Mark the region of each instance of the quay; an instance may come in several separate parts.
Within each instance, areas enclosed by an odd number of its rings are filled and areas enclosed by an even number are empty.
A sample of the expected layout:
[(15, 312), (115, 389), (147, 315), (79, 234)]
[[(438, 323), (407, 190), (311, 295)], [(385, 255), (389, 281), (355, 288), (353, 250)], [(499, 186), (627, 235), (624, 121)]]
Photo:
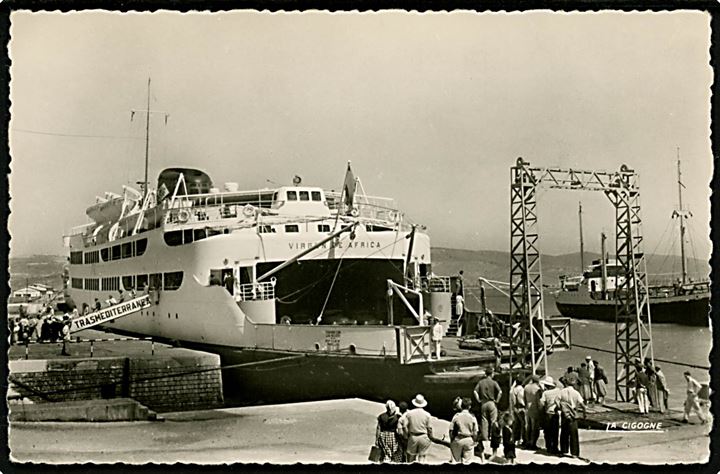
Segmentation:
[[(174, 411), (160, 410), (160, 421), (82, 422), (28, 422), (11, 420), (9, 442), (12, 460), (19, 462), (74, 463), (81, 462), (169, 463), (174, 462), (213, 464), (236, 463), (338, 463), (365, 464), (374, 436), (377, 415), (384, 410), (383, 403), (356, 398), (296, 403)], [(646, 417), (639, 416), (634, 405), (609, 401), (603, 406), (590, 406), (587, 419), (580, 420), (581, 459), (551, 456), (542, 450), (532, 451), (518, 448), (516, 462), (520, 464), (534, 463), (551, 464), (563, 463), (582, 464), (589, 462), (627, 463), (637, 462), (663, 464), (705, 462), (709, 455), (709, 430), (712, 425), (682, 424), (680, 411), (672, 410), (663, 415), (652, 413)], [(99, 359), (117, 357), (141, 358), (150, 356), (151, 347), (148, 341), (121, 339), (96, 343), (94, 357)], [(662, 430), (658, 432), (606, 431), (608, 422), (636, 422), (640, 420), (662, 421)], [(61, 344), (31, 345), (30, 355), (33, 360), (57, 359)], [(429, 464), (449, 463), (449, 449), (440, 442), (433, 444), (428, 457)], [(433, 422), (434, 435), (440, 440), (449, 432), (449, 421), (436, 417)], [(168, 357), (181, 350), (165, 344), (155, 343), (155, 357)], [(72, 346), (70, 358), (87, 360), (88, 348), (79, 343)], [(24, 346), (12, 346), (9, 360), (24, 360)], [(97, 331), (87, 331), (82, 337), (106, 338), (114, 336)], [(452, 345), (452, 338), (447, 345), (449, 355), (461, 350)], [(472, 389), (473, 377), (468, 373), (468, 390)], [(503, 463), (499, 457), (489, 463)], [(541, 434), (538, 446), (545, 445)]]
[[(374, 439), (376, 416), (385, 410), (382, 404), (359, 399), (343, 399), (326, 401), (168, 413), (163, 414), (165, 422), (71, 423), (11, 423), (9, 444), (12, 460), (19, 462), (64, 463), (88, 462), (103, 463), (121, 462), (131, 464), (176, 462), (210, 464), (240, 463), (307, 464), (334, 463), (366, 464), (369, 450)], [(549, 456), (542, 451), (517, 450), (517, 464), (537, 463), (541, 464), (634, 463), (662, 464), (671, 463), (694, 463), (707, 461), (709, 453), (709, 425), (696, 425), (672, 427), (660, 433), (630, 434), (588, 430), (580, 430), (581, 459)], [(429, 464), (449, 463), (449, 448), (434, 443), (428, 455)], [(448, 421), (435, 419), (433, 425), (434, 433), (448, 433)], [(489, 463), (503, 463), (498, 459)]]

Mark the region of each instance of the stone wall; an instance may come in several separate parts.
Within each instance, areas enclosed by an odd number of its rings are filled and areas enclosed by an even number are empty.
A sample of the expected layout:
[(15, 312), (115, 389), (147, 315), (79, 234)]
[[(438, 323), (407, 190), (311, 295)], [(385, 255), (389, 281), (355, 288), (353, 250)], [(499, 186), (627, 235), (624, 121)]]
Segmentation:
[(19, 394), (36, 402), (51, 401), (67, 401), (129, 397), (158, 412), (213, 408), (223, 405), (222, 384), (219, 356), (211, 354), (183, 349), (173, 349), (170, 354), (130, 358), (108, 357), (104, 358), (34, 360), (10, 361), (10, 382)]

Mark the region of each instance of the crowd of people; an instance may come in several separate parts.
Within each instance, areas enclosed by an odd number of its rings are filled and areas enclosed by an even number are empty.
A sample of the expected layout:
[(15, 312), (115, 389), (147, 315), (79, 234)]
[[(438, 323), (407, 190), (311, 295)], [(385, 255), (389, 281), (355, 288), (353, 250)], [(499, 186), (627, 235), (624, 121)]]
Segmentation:
[(81, 310), (74, 308), (70, 313), (56, 314), (51, 306), (46, 306), (37, 314), (27, 314), (22, 306), (18, 317), (8, 317), (10, 338), (11, 344), (26, 344), (32, 342), (63, 342), (62, 355), (69, 355), (67, 348), (67, 342), (70, 338), (70, 327), (73, 319), (123, 302), (136, 297), (135, 290), (131, 291), (126, 294), (120, 289), (117, 296), (110, 294), (104, 305), (96, 297), (92, 306), (84, 303)]
[(63, 315), (55, 314), (52, 307), (48, 306), (41, 311), (39, 315), (29, 315), (22, 311), (17, 318), (9, 318), (10, 340), (11, 344), (26, 344), (32, 342), (63, 342), (62, 355), (68, 355), (65, 342), (69, 339), (71, 318), (77, 314), (77, 309), (73, 310), (72, 315), (67, 313)]
[[(596, 403), (603, 404), (607, 391), (608, 380), (604, 368), (589, 355), (578, 367), (568, 367), (566, 373), (556, 380), (549, 375), (513, 379), (509, 395), (509, 408), (501, 414), (498, 407), (502, 394), (501, 386), (495, 381), (492, 366), (482, 371), (473, 391), (474, 400), (468, 397), (457, 397), (453, 404), (454, 414), (449, 432), (451, 461), (466, 463), (479, 459), (481, 463), (487, 458), (498, 459), (498, 450), (502, 446), (502, 461), (513, 463), (516, 456), (516, 446), (533, 450), (539, 449), (538, 440), (542, 431), (546, 453), (551, 455), (580, 457), (580, 446), (578, 434), (578, 420), (586, 415), (586, 407)], [(404, 401), (397, 406), (389, 400), (385, 412), (378, 417), (376, 444), (381, 450), (381, 461), (400, 462), (425, 461), (433, 439), (431, 416), (425, 409), (427, 402), (421, 394), (412, 401), (413, 408), (408, 411)], [(636, 359), (634, 365), (636, 385), (634, 393), (641, 415), (653, 410), (663, 413), (667, 410), (669, 391), (663, 371), (648, 358), (643, 361)], [(699, 403), (700, 384), (687, 370), (684, 375), (687, 385), (683, 422), (688, 422), (690, 414), (696, 413), (702, 424), (708, 422)]]

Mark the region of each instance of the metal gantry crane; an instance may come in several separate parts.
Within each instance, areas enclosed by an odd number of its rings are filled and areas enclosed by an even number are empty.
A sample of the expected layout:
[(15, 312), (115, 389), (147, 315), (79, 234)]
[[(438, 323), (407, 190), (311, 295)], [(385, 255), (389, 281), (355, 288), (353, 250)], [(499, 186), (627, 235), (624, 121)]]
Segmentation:
[(543, 305), (542, 279), (540, 258), (536, 191), (538, 187), (567, 190), (602, 191), (615, 207), (615, 228), (617, 261), (624, 270), (625, 281), (619, 281), (615, 295), (616, 309), (615, 332), (615, 392), (618, 400), (629, 401), (635, 380), (634, 359), (649, 357), (654, 362), (652, 344), (651, 321), (645, 257), (641, 249), (642, 239), (638, 174), (624, 165), (614, 172), (533, 167), (520, 157), (511, 169), (511, 202), (510, 231), (511, 235), (510, 308), (512, 332), (510, 345), (512, 358), (525, 366), (530, 363), (534, 374), (542, 364), (547, 374), (546, 330)]

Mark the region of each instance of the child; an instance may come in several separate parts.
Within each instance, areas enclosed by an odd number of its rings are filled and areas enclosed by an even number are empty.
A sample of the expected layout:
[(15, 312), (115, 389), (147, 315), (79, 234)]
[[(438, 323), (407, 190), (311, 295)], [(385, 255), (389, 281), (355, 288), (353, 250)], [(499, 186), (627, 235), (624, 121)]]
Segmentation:
[(513, 416), (508, 412), (503, 415), (503, 422), (502, 435), (504, 451), (504, 456), (506, 460), (513, 464), (516, 456), (515, 449), (515, 440), (512, 427), (513, 425)]
[(491, 458), (495, 458), (497, 454), (497, 450), (501, 443), (502, 431), (499, 423), (496, 421), (491, 425), (490, 442), (490, 446), (492, 450)]

